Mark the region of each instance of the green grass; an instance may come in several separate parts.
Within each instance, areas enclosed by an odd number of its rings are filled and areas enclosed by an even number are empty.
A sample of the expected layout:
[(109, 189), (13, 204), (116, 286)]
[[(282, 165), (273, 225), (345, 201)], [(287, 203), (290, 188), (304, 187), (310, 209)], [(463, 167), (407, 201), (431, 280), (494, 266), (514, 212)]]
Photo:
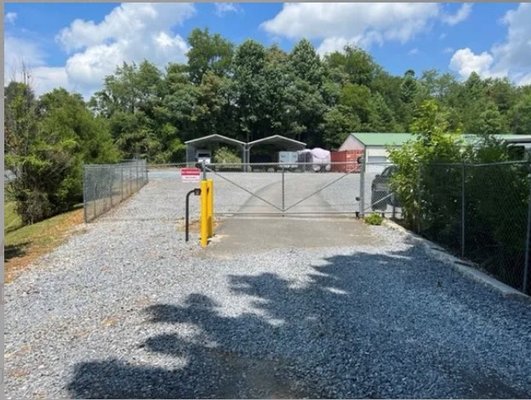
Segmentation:
[(15, 211), (14, 203), (8, 201), (4, 206), (5, 215), (4, 238), (4, 256), (5, 262), (6, 282), (8, 282), (13, 278), (15, 271), (25, 267), (38, 257), (49, 252), (62, 243), (71, 233), (72, 228), (83, 222), (83, 210), (79, 208), (47, 219), (34, 224), (23, 226), (20, 218)]
[(15, 203), (12, 201), (6, 201), (4, 204), (4, 237), (9, 233), (21, 227), (22, 223), (21, 219), (15, 210)]

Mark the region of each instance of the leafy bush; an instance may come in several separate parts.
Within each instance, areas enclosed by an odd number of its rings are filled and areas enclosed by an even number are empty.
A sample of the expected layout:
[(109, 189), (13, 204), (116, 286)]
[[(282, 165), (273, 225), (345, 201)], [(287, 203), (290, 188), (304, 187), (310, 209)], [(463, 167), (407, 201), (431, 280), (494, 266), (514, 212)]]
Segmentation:
[(391, 186), (401, 203), (406, 225), (411, 229), (439, 243), (455, 250), (460, 250), (462, 245), (462, 222), (464, 205), (465, 231), (465, 256), (478, 262), (505, 282), (520, 288), (525, 254), (525, 246), (529, 184), (527, 177), (530, 170), (528, 164), (519, 163), (509, 164), (499, 164), (511, 160), (511, 148), (489, 135), (485, 135), (471, 144), (466, 144), (457, 133), (449, 133), (444, 113), (434, 101), (428, 101), (422, 105), (411, 127), (418, 137), (402, 147), (390, 150), (390, 158), (399, 168), (391, 179)]
[(230, 149), (226, 147), (222, 146), (214, 152), (213, 161), (213, 162), (217, 163), (226, 164), (237, 164), (242, 162), (241, 158), (233, 151)]
[(364, 220), (367, 224), (372, 225), (381, 225), (383, 221), (383, 217), (380, 214), (376, 213), (372, 213), (369, 215), (364, 217)]

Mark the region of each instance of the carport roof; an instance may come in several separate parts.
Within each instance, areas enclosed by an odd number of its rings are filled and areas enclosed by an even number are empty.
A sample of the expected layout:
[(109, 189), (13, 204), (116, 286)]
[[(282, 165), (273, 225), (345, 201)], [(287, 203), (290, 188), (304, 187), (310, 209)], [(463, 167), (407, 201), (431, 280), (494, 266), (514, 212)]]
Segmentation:
[(207, 142), (224, 142), (236, 144), (243, 146), (245, 145), (245, 142), (235, 139), (227, 137), (222, 135), (216, 134), (206, 136), (195, 139), (190, 140), (185, 142), (185, 144), (193, 144), (191, 145)]
[(274, 135), (259, 139), (258, 139), (254, 141), (248, 142), (248, 146), (250, 146), (262, 143), (273, 142), (285, 142), (296, 146), (297, 147), (305, 148), (306, 147), (306, 143), (295, 140), (281, 135)]

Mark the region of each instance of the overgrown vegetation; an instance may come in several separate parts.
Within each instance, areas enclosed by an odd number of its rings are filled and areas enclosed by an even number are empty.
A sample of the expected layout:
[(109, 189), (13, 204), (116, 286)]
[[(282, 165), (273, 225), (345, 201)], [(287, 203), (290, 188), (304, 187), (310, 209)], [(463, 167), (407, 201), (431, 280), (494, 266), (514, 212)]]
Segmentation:
[[(464, 244), (466, 256), (478, 262), (506, 282), (521, 288), (524, 264), (529, 190), (528, 174), (531, 170), (528, 163), (500, 163), (510, 161), (512, 156), (510, 148), (487, 134), (472, 142), (466, 142), (458, 131), (451, 131), (449, 120), (450, 115), (439, 107), (434, 101), (430, 100), (422, 104), (413, 120), (412, 129), (417, 138), (400, 148), (390, 149), (390, 158), (399, 168), (391, 179), (391, 186), (402, 206), (405, 223), (410, 229), (459, 252)], [(466, 243), (462, 243), (463, 222), (465, 229)]]

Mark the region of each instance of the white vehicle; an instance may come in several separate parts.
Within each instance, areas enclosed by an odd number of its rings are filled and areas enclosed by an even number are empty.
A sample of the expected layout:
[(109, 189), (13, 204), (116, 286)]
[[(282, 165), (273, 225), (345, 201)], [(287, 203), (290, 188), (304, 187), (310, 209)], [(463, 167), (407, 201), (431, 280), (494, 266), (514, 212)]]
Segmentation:
[(200, 163), (205, 162), (205, 164), (211, 164), (211, 158), (212, 160), (211, 152), (210, 150), (202, 149), (196, 151), (196, 155), (195, 157), (197, 162)]
[(330, 151), (320, 148), (316, 148), (312, 149), (308, 149), (302, 150), (298, 152), (299, 156), (299, 162), (307, 164), (301, 166), (303, 170), (312, 170), (315, 172), (322, 172), (331, 170), (331, 155)]

